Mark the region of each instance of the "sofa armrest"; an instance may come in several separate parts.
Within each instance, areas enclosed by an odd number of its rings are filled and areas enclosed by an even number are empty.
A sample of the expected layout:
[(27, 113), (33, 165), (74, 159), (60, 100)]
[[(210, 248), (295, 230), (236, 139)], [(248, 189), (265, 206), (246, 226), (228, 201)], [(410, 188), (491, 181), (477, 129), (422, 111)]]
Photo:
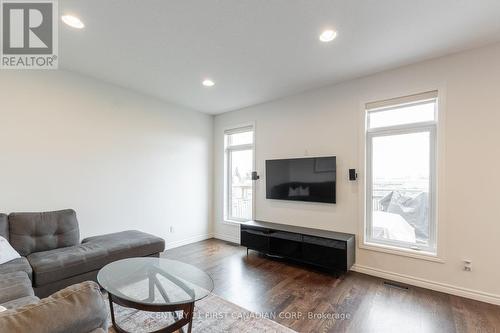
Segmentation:
[(106, 331), (108, 327), (107, 309), (98, 285), (90, 280), (82, 283), (70, 286), (34, 304), (27, 305), (11, 310), (5, 311), (0, 313), (0, 332), (15, 332), (22, 333), (26, 332), (51, 333), (64, 333), (69, 332), (82, 333), (86, 333), (94, 331), (100, 328)]

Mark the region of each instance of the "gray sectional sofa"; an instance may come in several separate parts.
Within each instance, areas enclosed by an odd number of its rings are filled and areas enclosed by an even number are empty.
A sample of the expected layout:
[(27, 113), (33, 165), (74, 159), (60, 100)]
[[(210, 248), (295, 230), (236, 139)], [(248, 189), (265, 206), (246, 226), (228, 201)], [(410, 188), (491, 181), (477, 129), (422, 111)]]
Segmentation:
[(75, 211), (70, 209), (61, 211), (38, 213), (13, 213), (9, 215), (0, 214), (0, 235), (7, 239), (12, 246), (22, 257), (0, 265), (0, 305), (10, 309), (24, 305), (39, 302), (38, 297), (46, 297), (53, 293), (71, 285), (89, 280), (96, 281), (97, 271), (105, 265), (117, 260), (132, 257), (158, 256), (165, 248), (165, 241), (158, 237), (138, 231), (126, 231), (87, 238), (80, 242), (79, 227)]

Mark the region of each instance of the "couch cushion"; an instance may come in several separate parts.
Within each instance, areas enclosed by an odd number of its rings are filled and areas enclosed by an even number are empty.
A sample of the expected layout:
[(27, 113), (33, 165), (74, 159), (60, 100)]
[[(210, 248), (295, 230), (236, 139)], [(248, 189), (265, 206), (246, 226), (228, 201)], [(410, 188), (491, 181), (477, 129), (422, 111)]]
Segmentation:
[(20, 298), (16, 299), (0, 304), (2, 306), (6, 308), (7, 309), (15, 309), (17, 308), (25, 305), (37, 303), (40, 299), (38, 297), (34, 296), (25, 296)]
[(39, 286), (95, 270), (99, 269), (108, 263), (108, 253), (102, 245), (98, 244), (82, 244), (76, 246), (61, 248), (48, 251), (32, 253), (27, 257), (33, 269), (33, 282), (35, 286)]
[(164, 240), (160, 238), (144, 233), (137, 231), (126, 231), (117, 233), (87, 238), (81, 245), (52, 250), (43, 252), (32, 253), (27, 257), (33, 269), (33, 283), (37, 287), (74, 276), (97, 270), (109, 263), (118, 260), (131, 257), (141, 257), (150, 255), (164, 251)]
[(165, 248), (165, 241), (161, 238), (154, 236), (150, 234), (135, 230), (130, 230), (121, 232), (86, 238), (81, 242), (85, 244), (89, 243), (98, 244), (105, 246), (109, 253), (117, 260), (130, 257), (139, 257), (148, 256), (157, 253), (163, 252)]
[[(34, 296), (34, 292), (31, 283), (31, 281), (26, 273), (27, 272), (20, 271), (16, 272), (8, 273), (4, 274), (0, 274), (0, 304), (7, 302), (24, 297), (30, 296)], [(8, 306), (4, 306), (8, 308)]]
[(32, 269), (28, 261), (25, 257), (21, 257), (0, 265), (0, 274), (11, 273), (21, 271), (26, 273), (31, 280), (32, 278)]
[(94, 282), (88, 281), (83, 283), (71, 286), (60, 291), (49, 297), (43, 299), (36, 303), (19, 307), (14, 310), (8, 310), (0, 313), (0, 332), (5, 332), (30, 333), (34, 332), (41, 333), (61, 333), (76, 332), (80, 333), (91, 332), (98, 328), (107, 329), (107, 310), (101, 293), (98, 285)]
[(3, 214), (0, 213), (0, 236), (4, 237), (5, 239), (9, 240), (9, 231), (8, 220), (7, 215)]
[(9, 215), (9, 231), (10, 243), (22, 256), (26, 256), (34, 252), (46, 251), (58, 248), (76, 245), (79, 243), (79, 230), (75, 210), (64, 210), (51, 212), (37, 213), (13, 213)]

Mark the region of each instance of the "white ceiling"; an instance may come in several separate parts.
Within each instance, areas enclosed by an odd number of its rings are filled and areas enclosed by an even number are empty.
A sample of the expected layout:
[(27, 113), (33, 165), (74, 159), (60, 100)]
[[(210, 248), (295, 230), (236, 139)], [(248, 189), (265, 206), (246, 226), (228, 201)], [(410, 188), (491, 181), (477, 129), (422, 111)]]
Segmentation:
[[(494, 0), (84, 0), (59, 0), (60, 14), (72, 13), (81, 18), (86, 26), (83, 30), (72, 29), (60, 22), (60, 68), (82, 73), (200, 111), (214, 114), (237, 109), (317, 87), (486, 44), (500, 40), (500, 0)], [(318, 42), (318, 35), (324, 28), (333, 28), (338, 31), (338, 38), (327, 44)], [(217, 84), (211, 88), (202, 87), (201, 82), (204, 77), (211, 77)]]

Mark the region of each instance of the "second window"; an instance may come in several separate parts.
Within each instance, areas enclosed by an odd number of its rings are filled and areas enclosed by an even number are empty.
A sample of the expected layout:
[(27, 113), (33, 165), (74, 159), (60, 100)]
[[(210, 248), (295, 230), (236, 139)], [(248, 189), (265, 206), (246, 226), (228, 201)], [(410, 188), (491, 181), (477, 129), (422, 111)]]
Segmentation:
[(376, 244), (427, 252), (436, 254), (436, 142), (437, 120), (437, 91), (384, 102), (368, 104), (366, 108), (367, 118), (366, 143), (367, 147), (366, 230), (366, 243)]

